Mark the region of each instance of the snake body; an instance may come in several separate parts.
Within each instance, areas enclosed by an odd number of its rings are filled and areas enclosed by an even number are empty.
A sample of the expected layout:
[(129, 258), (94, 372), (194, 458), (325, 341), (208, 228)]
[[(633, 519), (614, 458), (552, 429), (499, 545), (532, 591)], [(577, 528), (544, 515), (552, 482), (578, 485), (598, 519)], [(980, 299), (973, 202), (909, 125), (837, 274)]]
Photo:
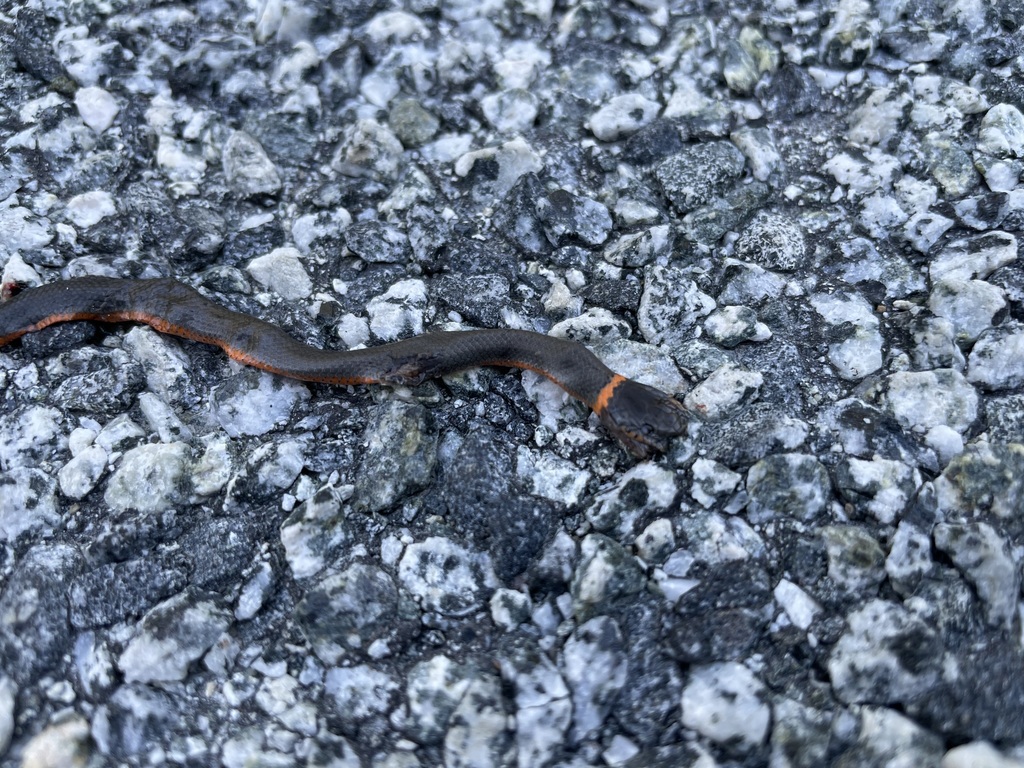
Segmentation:
[(162, 332), (221, 347), (234, 360), (293, 379), (339, 385), (378, 383), (396, 385), (416, 385), (428, 379), (479, 366), (515, 367), (539, 372), (592, 409), (611, 433), (633, 454), (642, 458), (667, 448), (668, 439), (686, 432), (687, 414), (683, 406), (667, 393), (616, 374), (581, 344), (533, 332), (507, 329), (431, 332), (400, 341), (359, 350), (322, 350), (300, 342), (276, 326), (252, 316), (229, 310), (177, 280), (82, 277), (47, 284), (20, 292), (0, 306), (0, 346), (55, 323), (78, 320), (145, 323)]

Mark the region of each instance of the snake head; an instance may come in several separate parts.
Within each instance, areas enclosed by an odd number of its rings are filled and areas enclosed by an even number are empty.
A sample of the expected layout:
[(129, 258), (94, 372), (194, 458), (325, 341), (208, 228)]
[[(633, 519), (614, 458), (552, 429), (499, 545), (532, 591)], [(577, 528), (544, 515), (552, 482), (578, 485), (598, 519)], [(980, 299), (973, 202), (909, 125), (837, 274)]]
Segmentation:
[(645, 459), (654, 453), (667, 451), (669, 439), (687, 433), (688, 412), (679, 401), (658, 389), (629, 379), (622, 379), (616, 385), (602, 406), (594, 409), (604, 425), (636, 458)]

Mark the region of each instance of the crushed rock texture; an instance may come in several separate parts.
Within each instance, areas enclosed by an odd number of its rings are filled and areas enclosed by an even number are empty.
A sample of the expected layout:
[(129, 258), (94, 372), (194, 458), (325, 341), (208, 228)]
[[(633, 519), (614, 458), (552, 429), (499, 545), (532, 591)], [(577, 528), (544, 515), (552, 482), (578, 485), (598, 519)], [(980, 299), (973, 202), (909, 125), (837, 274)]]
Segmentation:
[(693, 414), (689, 431), (654, 461), (635, 463), (583, 408), (542, 377), (483, 368), (405, 389), (305, 385), (234, 364), (216, 349), (130, 325), (58, 324), (0, 349), (0, 763), (20, 766), (617, 767), (684, 766), (1024, 766), (1021, 576), (1024, 553), (1024, 65), (1021, 0), (706, 0), (380, 0), (55, 3), (9, 2), (0, 13), (0, 272), (4, 289), (76, 276), (177, 277), (230, 308), (256, 315), (321, 348), (375, 345), (431, 331), (479, 327), (525, 328), (585, 342), (619, 372), (674, 392)]

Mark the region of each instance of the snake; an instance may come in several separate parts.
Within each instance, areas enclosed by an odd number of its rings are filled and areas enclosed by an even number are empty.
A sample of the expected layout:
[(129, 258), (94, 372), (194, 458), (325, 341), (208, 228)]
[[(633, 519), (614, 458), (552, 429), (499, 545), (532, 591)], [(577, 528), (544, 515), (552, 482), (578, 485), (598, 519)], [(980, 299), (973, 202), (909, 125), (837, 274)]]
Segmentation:
[(667, 393), (614, 372), (581, 343), (536, 332), (513, 329), (432, 331), (386, 344), (351, 350), (321, 349), (299, 341), (280, 328), (261, 319), (229, 309), (174, 278), (137, 279), (87, 276), (56, 281), (22, 290), (0, 304), (0, 346), (56, 323), (75, 321), (144, 323), (160, 332), (220, 347), (232, 360), (292, 379), (335, 385), (384, 384), (394, 386), (416, 386), (427, 380), (482, 366), (528, 369), (546, 377), (592, 410), (609, 433), (637, 458), (643, 459), (668, 449), (670, 438), (686, 434), (689, 414), (683, 404)]

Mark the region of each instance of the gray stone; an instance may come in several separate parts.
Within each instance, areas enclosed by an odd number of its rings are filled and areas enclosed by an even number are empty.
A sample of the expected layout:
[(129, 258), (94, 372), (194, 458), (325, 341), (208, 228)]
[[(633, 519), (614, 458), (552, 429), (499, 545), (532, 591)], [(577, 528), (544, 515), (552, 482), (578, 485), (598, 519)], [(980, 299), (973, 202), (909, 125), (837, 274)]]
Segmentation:
[(725, 192), (741, 176), (745, 163), (745, 158), (732, 142), (716, 141), (685, 147), (679, 152), (666, 159), (655, 168), (655, 174), (666, 196), (680, 212), (684, 214), (708, 203)]
[(875, 594), (886, 575), (884, 568), (885, 556), (877, 541), (868, 533), (854, 526), (825, 526), (821, 531), (828, 557), (828, 576), (847, 593), (857, 595)]
[(243, 131), (233, 131), (224, 146), (222, 159), (225, 175), (234, 192), (240, 197), (245, 198), (274, 195), (281, 190), (281, 180), (276, 168), (259, 142), (251, 135)]
[(375, 420), (369, 425), (365, 436), (366, 448), (354, 481), (353, 505), (359, 510), (369, 512), (385, 511), (407, 496), (425, 487), (432, 478), (437, 458), (437, 431), (429, 412), (420, 405), (392, 399), (378, 408)]
[(810, 522), (825, 511), (831, 493), (831, 483), (826, 468), (811, 455), (790, 453), (772, 455), (756, 463), (747, 473), (746, 484), (749, 497), (747, 516), (753, 522), (767, 522), (780, 514), (799, 520)]

